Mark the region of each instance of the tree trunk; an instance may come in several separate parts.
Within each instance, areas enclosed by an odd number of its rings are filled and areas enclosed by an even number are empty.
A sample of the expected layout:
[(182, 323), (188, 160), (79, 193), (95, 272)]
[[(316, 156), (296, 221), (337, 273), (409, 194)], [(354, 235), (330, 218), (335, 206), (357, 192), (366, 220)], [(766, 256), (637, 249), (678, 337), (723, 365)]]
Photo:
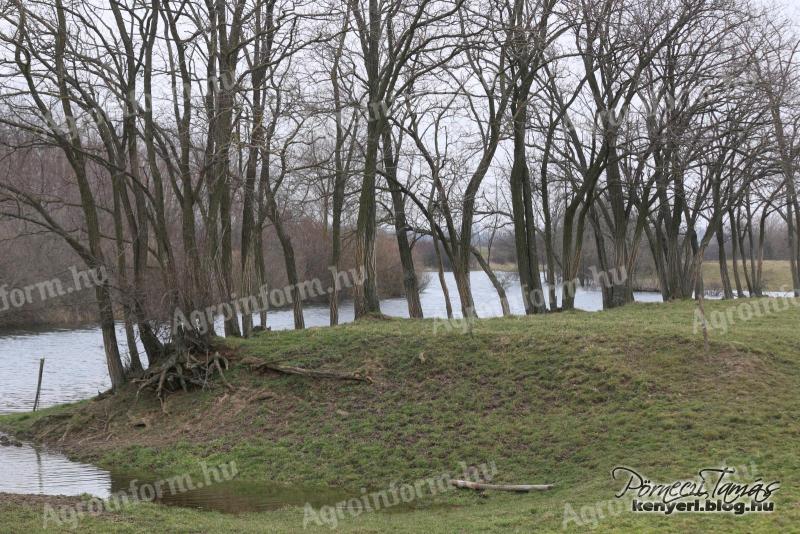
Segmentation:
[[(263, 238), (260, 224), (256, 233), (254, 244), (254, 253), (258, 278), (259, 291), (266, 302), (267, 278), (266, 267), (263, 250)], [(263, 330), (267, 330), (267, 306), (262, 306), (259, 312), (260, 325)], [(260, 215), (258, 220), (261, 220)]]
[[(614, 247), (613, 266), (615, 273), (623, 272), (627, 269), (628, 261), (627, 235), (628, 231), (628, 216), (620, 169), (619, 158), (616, 146), (617, 140), (613, 125), (606, 125), (606, 142), (609, 147), (607, 155), (607, 188), (609, 197), (613, 224), (613, 243)], [(610, 308), (618, 307), (633, 302), (633, 295), (626, 278), (617, 283), (618, 277), (614, 277), (614, 281), (608, 284), (608, 303)], [(610, 272), (610, 263), (603, 269), (606, 273)], [(602, 232), (598, 216), (597, 231)]]
[(124, 327), (128, 349), (131, 373), (136, 375), (141, 374), (144, 370), (138, 351), (133, 325), (133, 315), (130, 304), (130, 288), (127, 282), (127, 275), (126, 254), (123, 241), (124, 239), (122, 219), (122, 209), (119, 189), (122, 184), (121, 176), (117, 175), (112, 178), (113, 195), (115, 239), (117, 259), (117, 278), (118, 292), (123, 312)]
[(471, 251), (481, 267), (490, 280), (498, 295), (501, 305), (503, 316), (506, 317), (511, 315), (510, 308), (505, 290), (488, 263), (483, 257), (478, 249), (473, 247)]
[(376, 192), (375, 183), (377, 167), (378, 149), (382, 129), (379, 119), (372, 116), (368, 122), (364, 172), (361, 191), (359, 198), (359, 207), (356, 231), (356, 256), (359, 268), (363, 269), (364, 277), (356, 281), (354, 288), (354, 311), (356, 320), (372, 314), (380, 314), (380, 305), (377, 288), (375, 258), (376, 222)]
[(532, 218), (532, 202), (528, 169), (526, 160), (525, 139), (527, 111), (526, 113), (527, 100), (524, 94), (517, 94), (511, 110), (514, 134), (514, 155), (510, 178), (510, 184), (512, 200), (512, 212), (514, 227), (514, 235), (517, 263), (524, 306), (526, 314), (542, 313), (546, 310), (538, 267), (538, 257), (536, 249), (534, 226)]
[[(738, 260), (740, 245), (741, 244), (739, 232), (740, 231), (737, 218), (733, 209), (731, 208), (729, 212), (732, 246), (731, 257), (732, 255), (732, 267), (737, 298), (744, 298), (744, 294), (738, 269)], [(744, 273), (746, 279), (747, 277), (747, 271), (743, 249), (742, 250), (742, 260), (744, 267)]]
[(285, 229), (272, 192), (268, 194), (267, 202), (268, 204), (268, 213), (280, 242), (282, 247), (287, 278), (290, 288), (290, 293), (292, 300), (294, 324), (295, 330), (305, 329), (303, 309), (303, 305), (299, 291), (299, 279), (297, 272), (293, 246), (290, 237)]
[(100, 323), (103, 339), (107, 365), (112, 385), (112, 390), (117, 391), (126, 381), (126, 379), (119, 352), (116, 335), (116, 329), (111, 300), (109, 287), (107, 281), (101, 285), (96, 287), (95, 293), (98, 302)]
[(388, 176), (388, 183), (393, 205), (395, 231), (403, 273), (403, 282), (410, 318), (423, 318), (423, 312), (420, 300), (418, 282), (414, 266), (412, 253), (407, 234), (408, 228), (406, 220), (404, 198), (397, 180), (397, 161), (394, 155), (391, 131), (386, 127), (382, 133), (383, 143), (383, 159), (384, 169)]
[(458, 256), (452, 258), (453, 272), (459, 296), (462, 314), (463, 318), (477, 317), (471, 290), (469, 263), (465, 265), (462, 258), (456, 259)]
[(442, 290), (446, 308), (446, 311), (448, 319), (453, 319), (453, 311), (448, 288), (444, 274), (443, 263), (437, 237), (434, 232), (432, 235), (434, 252), (436, 257), (438, 277)]
[(555, 257), (553, 243), (553, 233), (549, 202), (548, 177), (547, 167), (549, 158), (549, 148), (552, 144), (553, 132), (552, 128), (547, 141), (547, 145), (543, 157), (541, 173), (541, 188), (542, 208), (544, 220), (544, 238), (547, 267), (546, 279), (548, 287), (548, 293), (549, 307), (551, 311), (557, 311), (558, 307), (556, 288), (556, 274)]
[(730, 280), (724, 242), (724, 236), (722, 224), (722, 217), (716, 231), (717, 244), (719, 249), (718, 256), (718, 260), (724, 297), (724, 299), (733, 299), (733, 293)]

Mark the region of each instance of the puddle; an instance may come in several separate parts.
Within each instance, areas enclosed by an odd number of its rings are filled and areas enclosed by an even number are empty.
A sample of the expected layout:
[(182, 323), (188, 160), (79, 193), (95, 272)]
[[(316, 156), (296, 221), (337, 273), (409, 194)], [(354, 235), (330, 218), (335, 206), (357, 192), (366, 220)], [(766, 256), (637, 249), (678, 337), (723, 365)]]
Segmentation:
[[(169, 491), (169, 486), (165, 485), (162, 497), (154, 499), (156, 503), (164, 505), (217, 511), (225, 513), (243, 513), (275, 510), (290, 506), (303, 506), (308, 503), (315, 507), (334, 504), (356, 494), (338, 489), (283, 485), (267, 482), (234, 481), (211, 484), (198, 489), (173, 492)], [(128, 476), (116, 476), (112, 476), (112, 491), (116, 496), (120, 491), (124, 495), (132, 496), (131, 481), (137, 480), (136, 485), (140, 487), (144, 483), (153, 484), (145, 479)]]
[[(106, 500), (113, 495), (125, 495), (130, 500), (138, 499), (133, 495), (139, 495), (149, 500), (150, 493), (139, 490), (144, 484), (153, 487), (157, 481), (150, 476), (137, 476), (114, 474), (90, 464), (71, 461), (59, 453), (22, 442), (22, 446), (0, 445), (0, 493), (78, 496), (86, 493)], [(267, 482), (253, 482), (232, 480), (205, 485), (201, 478), (194, 477), (190, 483), (176, 482), (179, 477), (166, 477), (161, 485), (162, 489), (161, 496), (152, 500), (158, 504), (232, 513), (267, 511), (290, 506), (304, 506), (307, 502), (316, 507), (334, 504), (356, 494), (339, 489), (304, 486), (290, 486)], [(15, 438), (0, 433), (13, 443)], [(169, 484), (169, 480), (173, 481), (172, 490)]]
[(0, 492), (26, 494), (57, 495), (80, 495), (84, 493), (100, 496), (108, 495), (113, 482), (109, 473), (93, 465), (74, 462), (60, 454), (23, 443), (22, 446), (0, 445)]

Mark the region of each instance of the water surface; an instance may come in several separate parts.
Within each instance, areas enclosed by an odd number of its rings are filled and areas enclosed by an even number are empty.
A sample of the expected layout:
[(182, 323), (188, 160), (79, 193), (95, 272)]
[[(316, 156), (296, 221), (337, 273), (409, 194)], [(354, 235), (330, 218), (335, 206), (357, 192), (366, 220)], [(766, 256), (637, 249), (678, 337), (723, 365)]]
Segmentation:
[(80, 495), (86, 493), (102, 497), (107, 495), (111, 484), (111, 477), (108, 472), (92, 465), (71, 461), (62, 454), (26, 444), (20, 446), (0, 446), (0, 493), (40, 494), (51, 495)]

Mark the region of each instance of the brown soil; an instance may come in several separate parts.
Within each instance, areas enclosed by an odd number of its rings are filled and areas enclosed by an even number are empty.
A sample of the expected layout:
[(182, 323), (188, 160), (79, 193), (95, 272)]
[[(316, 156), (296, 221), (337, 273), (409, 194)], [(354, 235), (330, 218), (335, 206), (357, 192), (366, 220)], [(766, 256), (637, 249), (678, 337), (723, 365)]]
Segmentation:
[(40, 507), (46, 504), (49, 504), (54, 507), (61, 506), (72, 506), (80, 503), (82, 499), (76, 496), (60, 496), (38, 495), (29, 495), (6, 493), (0, 492), (0, 506), (6, 505), (36, 507)]

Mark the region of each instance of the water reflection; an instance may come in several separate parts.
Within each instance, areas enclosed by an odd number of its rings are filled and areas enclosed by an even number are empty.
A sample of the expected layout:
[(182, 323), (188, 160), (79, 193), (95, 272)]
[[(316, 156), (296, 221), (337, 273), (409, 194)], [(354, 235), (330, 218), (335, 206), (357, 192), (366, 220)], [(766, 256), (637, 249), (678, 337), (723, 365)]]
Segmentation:
[(102, 497), (107, 495), (111, 486), (111, 477), (108, 472), (91, 465), (71, 461), (61, 454), (34, 447), (28, 444), (22, 444), (22, 446), (0, 446), (0, 493), (40, 494), (55, 495), (80, 495), (86, 493)]

